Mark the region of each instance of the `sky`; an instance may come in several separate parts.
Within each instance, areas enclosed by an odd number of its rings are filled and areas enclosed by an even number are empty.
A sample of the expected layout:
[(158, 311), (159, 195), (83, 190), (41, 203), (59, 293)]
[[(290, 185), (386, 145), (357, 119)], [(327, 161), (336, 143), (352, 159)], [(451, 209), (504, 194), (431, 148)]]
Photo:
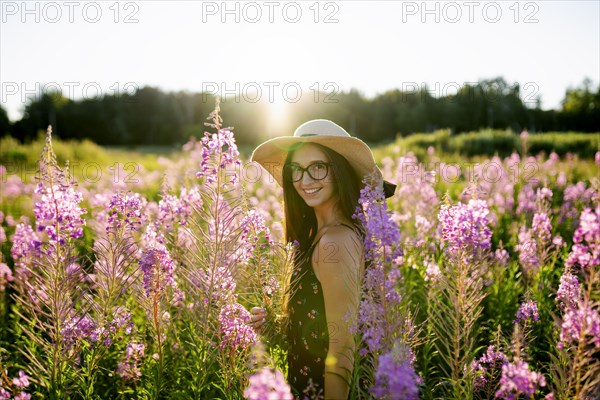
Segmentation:
[(369, 98), (390, 89), (420, 89), (426, 85), (434, 97), (450, 94), (470, 82), (501, 76), (510, 84), (520, 83), (522, 99), (533, 106), (540, 95), (543, 109), (558, 108), (567, 88), (577, 86), (588, 76), (596, 86), (600, 80), (600, 1), (297, 1), (27, 1), (0, 0), (0, 102), (13, 121), (19, 119), (27, 102), (44, 91), (58, 90), (71, 99), (91, 98), (97, 95), (130, 92), (147, 85), (170, 91), (206, 92), (268, 101), (275, 114), (293, 105), (298, 96), (319, 89), (334, 94), (353, 87)]

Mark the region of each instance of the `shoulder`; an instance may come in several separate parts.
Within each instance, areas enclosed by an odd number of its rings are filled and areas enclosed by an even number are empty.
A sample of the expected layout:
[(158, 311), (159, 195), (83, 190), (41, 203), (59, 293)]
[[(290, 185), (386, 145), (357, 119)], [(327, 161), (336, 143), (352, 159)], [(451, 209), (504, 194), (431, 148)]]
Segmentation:
[(323, 235), (319, 241), (313, 255), (313, 263), (320, 268), (339, 265), (343, 266), (352, 267), (361, 265), (364, 254), (363, 243), (357, 232), (345, 226), (336, 226), (328, 229)]

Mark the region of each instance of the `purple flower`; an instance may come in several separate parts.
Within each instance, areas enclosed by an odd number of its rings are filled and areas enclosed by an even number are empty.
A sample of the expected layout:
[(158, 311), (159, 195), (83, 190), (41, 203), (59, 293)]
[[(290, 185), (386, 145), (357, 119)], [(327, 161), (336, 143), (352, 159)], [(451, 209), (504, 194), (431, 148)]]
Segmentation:
[(585, 208), (580, 215), (579, 225), (574, 234), (574, 242), (579, 243), (584, 242), (584, 241), (590, 244), (595, 243), (600, 243), (600, 205), (594, 211), (589, 208)]
[(161, 236), (155, 232), (151, 226), (149, 226), (145, 237), (147, 241), (147, 245), (142, 251), (139, 263), (143, 276), (143, 283), (148, 299), (156, 295), (160, 296), (165, 290), (168, 287), (176, 288), (175, 276), (174, 278), (175, 263), (171, 257), (165, 245), (161, 241)]
[(532, 186), (529, 184), (525, 184), (521, 189), (518, 195), (518, 205), (516, 213), (519, 214), (530, 212), (534, 212), (536, 209), (536, 196)]
[(530, 371), (527, 363), (523, 361), (519, 360), (515, 363), (507, 363), (502, 366), (502, 376), (500, 380), (500, 387), (494, 397), (509, 400), (516, 400), (518, 396), (522, 394), (527, 398), (531, 398), (535, 393), (539, 385), (542, 387), (547, 384), (544, 376), (536, 372)]
[(16, 388), (22, 389), (29, 386), (30, 382), (29, 381), (29, 377), (25, 374), (23, 370), (19, 370), (18, 375), (18, 377), (14, 377), (12, 381)]
[(221, 184), (224, 186), (229, 185), (234, 185), (239, 182), (239, 175), (238, 170), (241, 163), (239, 160), (239, 154), (233, 133), (230, 128), (222, 128), (216, 124), (217, 132), (215, 133), (205, 132), (202, 142), (203, 146), (201, 152), (200, 171), (197, 172), (197, 177), (205, 177), (208, 183), (215, 183), (220, 170), (224, 171), (227, 179)]
[(494, 254), (494, 257), (498, 264), (502, 266), (507, 267), (510, 259), (510, 256), (506, 249), (497, 249)]
[(570, 273), (564, 273), (560, 279), (560, 283), (556, 298), (557, 301), (562, 308), (577, 308), (580, 301), (581, 297), (578, 278), (574, 275)]
[[(398, 332), (401, 327), (395, 325), (403, 321), (397, 316), (391, 315), (400, 303), (401, 297), (396, 288), (396, 283), (400, 277), (400, 273), (398, 269), (394, 268), (386, 275), (384, 271), (384, 265), (377, 264), (372, 266), (365, 272), (364, 297), (359, 306), (357, 323), (361, 333), (362, 337), (370, 352), (374, 353), (383, 349), (386, 351), (391, 348), (391, 345), (385, 343), (392, 337), (394, 332)], [(361, 353), (365, 353), (367, 349), (363, 349)], [(393, 324), (388, 322), (393, 320)]]
[(224, 266), (219, 266), (214, 269), (209, 268), (206, 271), (201, 268), (192, 273), (191, 280), (201, 291), (202, 294), (208, 295), (210, 293), (211, 300), (221, 304), (225, 302), (235, 300), (237, 296), (235, 292), (237, 284), (234, 278), (230, 267)]
[(292, 400), (293, 398), (290, 387), (286, 382), (284, 377), (281, 371), (277, 370), (273, 373), (269, 368), (265, 367), (249, 377), (249, 384), (245, 389), (243, 393), (244, 398), (251, 400)]
[(574, 243), (565, 264), (570, 267), (577, 265), (584, 269), (590, 269), (600, 265), (600, 205), (593, 211), (589, 208), (585, 208), (581, 214), (579, 222), (579, 226), (575, 231), (573, 239)]
[(400, 234), (399, 229), (392, 219), (385, 200), (385, 196), (381, 185), (369, 183), (368, 178), (362, 182), (366, 184), (360, 193), (359, 206), (356, 211), (354, 218), (359, 220), (362, 224), (365, 231), (364, 247), (365, 251), (365, 258), (368, 260), (378, 260), (389, 262), (396, 259), (402, 255), (401, 247), (399, 246), (400, 240)]
[(533, 219), (531, 232), (535, 237), (540, 238), (543, 243), (550, 241), (551, 237), (551, 233), (552, 227), (548, 215), (545, 213), (535, 213)]
[(14, 280), (11, 269), (10, 269), (6, 263), (4, 263), (0, 262), (0, 291), (4, 291), (6, 287), (5, 286), (7, 282), (11, 282)]
[(79, 207), (79, 203), (83, 200), (82, 193), (69, 186), (57, 185), (47, 187), (39, 183), (35, 192), (40, 197), (40, 201), (36, 202), (34, 209), (34, 214), (36, 218), (38, 231), (43, 231), (47, 234), (51, 244), (57, 243), (64, 244), (67, 239), (72, 238), (79, 238), (83, 236), (83, 227), (86, 223), (82, 216), (87, 211)]
[(126, 347), (125, 355), (125, 359), (118, 364), (117, 369), (117, 374), (126, 380), (137, 381), (141, 377), (140, 364), (144, 356), (145, 344), (128, 343)]
[(431, 257), (426, 257), (424, 261), (426, 268), (424, 281), (437, 281), (441, 276), (441, 271), (439, 267)]
[(596, 347), (600, 347), (600, 317), (597, 311), (589, 306), (585, 307), (581, 302), (578, 308), (567, 308), (563, 318), (561, 329), (560, 340), (558, 347), (563, 348), (565, 344), (572, 343), (577, 344), (585, 339), (589, 339)]
[(28, 393), (23, 391), (14, 397), (14, 400), (29, 400), (31, 399), (31, 395)]
[(248, 324), (251, 322), (251, 314), (241, 305), (236, 303), (226, 305), (222, 308), (218, 318), (220, 328), (221, 338), (220, 348), (222, 349), (239, 347), (244, 350), (250, 345), (256, 342), (257, 335), (253, 327)]
[(37, 259), (40, 255), (39, 249), (40, 245), (40, 241), (30, 225), (18, 224), (15, 229), (15, 231), (11, 239), (12, 243), (11, 254), (15, 263), (15, 267), (22, 268), (27, 268), (32, 259)]
[(378, 359), (378, 365), (375, 374), (375, 380), (374, 385), (370, 388), (370, 392), (376, 399), (403, 400), (414, 400), (418, 399), (420, 378), (416, 373), (412, 365), (412, 360), (414, 357), (407, 347), (395, 345), (392, 352), (381, 355)]
[(475, 390), (482, 390), (488, 385), (496, 385), (499, 375), (500, 369), (504, 364), (508, 363), (508, 359), (500, 350), (496, 350), (494, 345), (489, 345), (487, 351), (476, 361), (474, 359), (471, 365), (471, 370), (473, 374), (473, 381)]
[(110, 203), (107, 205), (108, 213), (107, 223), (105, 228), (107, 233), (111, 232), (115, 233), (125, 227), (127, 231), (137, 231), (142, 223), (142, 210), (147, 205), (147, 201), (137, 193), (130, 194), (121, 193), (117, 193), (112, 196)]
[(550, 189), (546, 187), (542, 188), (539, 188), (536, 192), (536, 199), (539, 201), (551, 201), (553, 196), (551, 189)]
[(114, 333), (123, 328), (125, 333), (129, 335), (133, 332), (134, 325), (131, 314), (124, 306), (120, 306), (115, 309), (113, 314), (113, 318), (110, 325), (110, 332)]
[(527, 139), (529, 135), (527, 130), (523, 129), (520, 135), (521, 140), (522, 139), (525, 140)]
[(487, 217), (489, 213), (488, 205), (485, 201), (476, 199), (471, 199), (468, 204), (459, 203), (452, 206), (443, 204), (438, 215), (443, 239), (445, 243), (445, 248), (446, 254), (452, 258), (458, 258), (465, 253), (468, 260), (480, 250), (490, 249), (491, 243), (491, 232), (488, 226), (488, 221)]
[(527, 301), (521, 304), (518, 310), (516, 316), (516, 320), (512, 323), (518, 323), (520, 322), (525, 324), (532, 321), (539, 322), (539, 317), (537, 305), (535, 301), (531, 300), (527, 300)]
[(172, 228), (174, 223), (177, 223), (181, 225), (186, 225), (188, 217), (192, 215), (194, 210), (202, 206), (203, 203), (198, 186), (190, 189), (183, 187), (180, 194), (179, 198), (172, 195), (166, 195), (158, 202), (159, 212), (159, 222), (168, 229)]
[(522, 266), (525, 271), (531, 271), (539, 267), (540, 263), (537, 253), (538, 249), (537, 242), (533, 239), (531, 235), (531, 231), (523, 227), (519, 233), (518, 238), (519, 242), (516, 247), (516, 249), (519, 253), (519, 260)]
[(562, 222), (566, 219), (571, 218), (576, 218), (578, 213), (579, 205), (583, 205), (599, 201), (598, 200), (598, 191), (592, 187), (586, 188), (585, 183), (580, 181), (573, 185), (570, 185), (565, 188), (560, 213), (560, 222)]
[(97, 326), (88, 314), (82, 316), (78, 315), (73, 315), (65, 321), (61, 329), (61, 334), (62, 340), (65, 346), (65, 350), (69, 350), (73, 347), (78, 347), (85, 339), (93, 342), (97, 341), (98, 337)]

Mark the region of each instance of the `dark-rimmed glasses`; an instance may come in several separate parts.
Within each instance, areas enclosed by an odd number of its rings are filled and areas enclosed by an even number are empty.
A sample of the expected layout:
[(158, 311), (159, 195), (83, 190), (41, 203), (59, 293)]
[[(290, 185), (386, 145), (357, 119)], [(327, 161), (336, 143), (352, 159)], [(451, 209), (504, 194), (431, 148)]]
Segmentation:
[(309, 164), (306, 168), (304, 168), (297, 164), (293, 163), (285, 165), (283, 173), (284, 179), (289, 180), (293, 182), (297, 182), (303, 179), (304, 171), (308, 173), (309, 177), (316, 181), (325, 179), (328, 175), (330, 163), (319, 161)]

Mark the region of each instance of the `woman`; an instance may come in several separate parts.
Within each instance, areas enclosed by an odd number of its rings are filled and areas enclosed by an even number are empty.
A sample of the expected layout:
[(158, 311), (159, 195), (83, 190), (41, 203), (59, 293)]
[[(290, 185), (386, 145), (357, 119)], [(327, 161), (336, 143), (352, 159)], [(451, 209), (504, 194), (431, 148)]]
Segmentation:
[[(343, 128), (328, 120), (312, 120), (299, 126), (292, 137), (281, 137), (269, 140), (256, 148), (251, 159), (261, 164), (283, 187), (286, 224), (286, 240), (297, 244), (289, 303), (288, 358), (288, 380), (296, 397), (303, 398), (347, 399), (354, 358), (354, 338), (348, 329), (356, 320), (360, 296), (360, 284), (364, 262), (361, 228), (353, 216), (358, 205), (362, 179), (372, 173), (381, 179), (381, 173), (375, 164), (371, 150), (364, 142), (349, 135)], [(253, 320), (257, 328), (264, 324), (264, 313), (258, 308), (252, 308)], [(393, 194), (395, 186), (382, 180), (387, 196)]]

